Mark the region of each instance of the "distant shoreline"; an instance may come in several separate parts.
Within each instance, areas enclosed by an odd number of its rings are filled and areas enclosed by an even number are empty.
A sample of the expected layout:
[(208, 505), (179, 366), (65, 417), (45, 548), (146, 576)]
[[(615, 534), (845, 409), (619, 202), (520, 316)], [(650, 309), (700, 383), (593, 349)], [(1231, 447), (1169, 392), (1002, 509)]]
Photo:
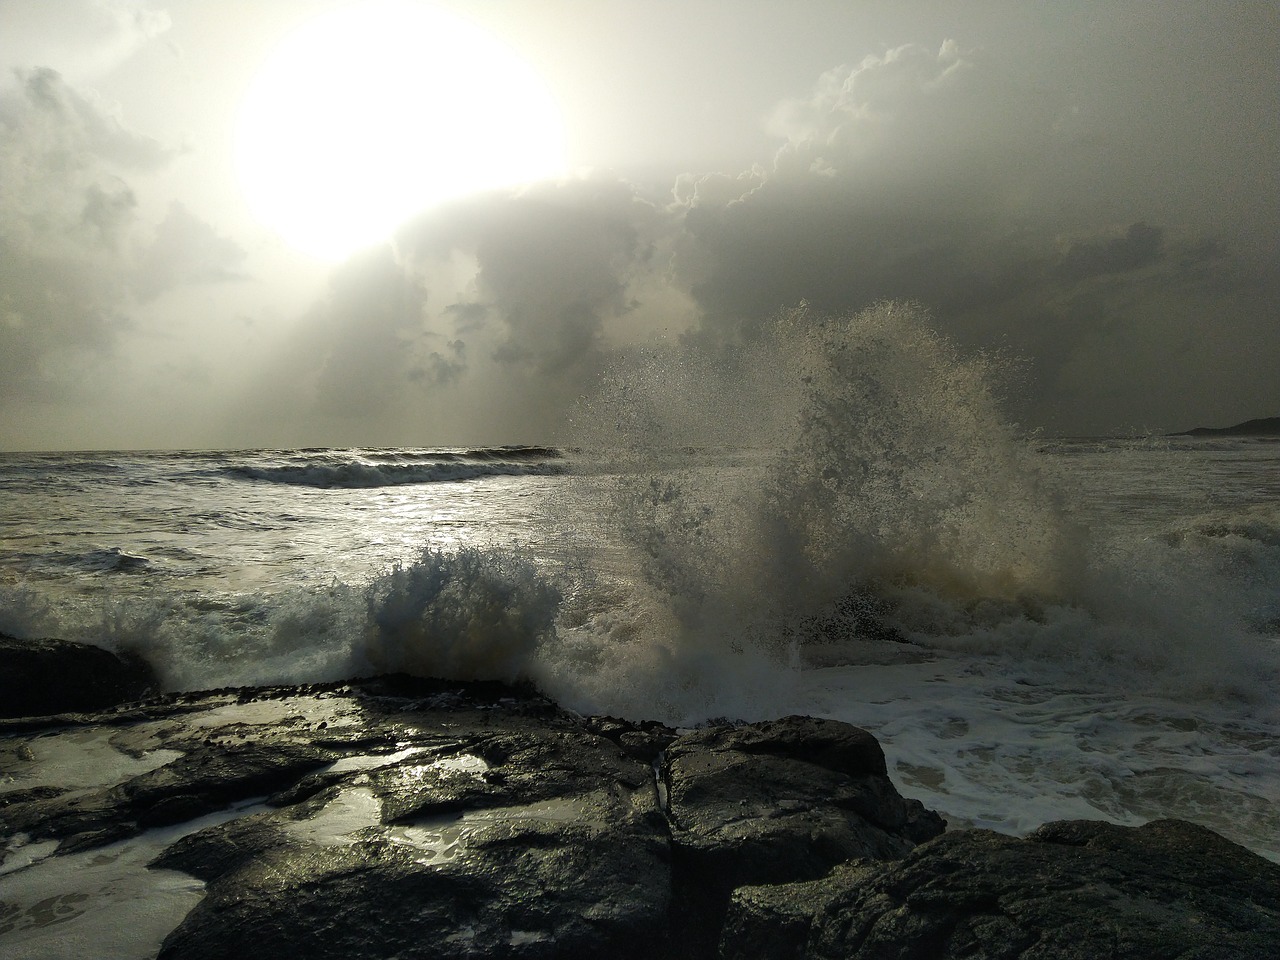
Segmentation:
[(1198, 427), (1178, 433), (1170, 434), (1170, 436), (1280, 436), (1280, 417), (1253, 419), (1224, 428)]

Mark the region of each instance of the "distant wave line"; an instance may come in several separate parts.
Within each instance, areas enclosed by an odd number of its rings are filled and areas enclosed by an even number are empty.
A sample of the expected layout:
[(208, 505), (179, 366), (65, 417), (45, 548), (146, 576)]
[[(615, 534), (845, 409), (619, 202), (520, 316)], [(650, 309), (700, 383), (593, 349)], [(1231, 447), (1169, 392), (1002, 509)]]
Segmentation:
[(225, 472), (229, 475), (244, 480), (321, 488), (361, 488), (460, 481), (491, 476), (516, 476), (557, 475), (565, 472), (562, 464), (543, 461), (522, 462), (504, 461), (481, 462), (460, 460), (438, 461), (429, 463), (372, 463), (353, 461), (340, 463), (258, 467), (245, 465), (228, 467)]

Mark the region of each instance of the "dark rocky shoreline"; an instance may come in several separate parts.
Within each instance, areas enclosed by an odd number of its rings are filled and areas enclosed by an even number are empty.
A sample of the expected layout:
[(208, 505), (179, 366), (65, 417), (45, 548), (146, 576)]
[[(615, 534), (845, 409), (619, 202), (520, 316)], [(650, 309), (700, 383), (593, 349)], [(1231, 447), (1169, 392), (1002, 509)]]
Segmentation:
[[(60, 852), (99, 849), (150, 830), (241, 807), (220, 822), (182, 835), (151, 864), (202, 879), (206, 896), (168, 936), (158, 954), (165, 958), (629, 958), (1272, 957), (1280, 940), (1280, 867), (1203, 828), (1171, 819), (1132, 829), (1094, 821), (1053, 822), (1023, 840), (976, 829), (945, 832), (942, 818), (896, 792), (875, 737), (845, 723), (801, 717), (693, 730), (569, 713), (527, 686), (419, 679), (400, 675), (330, 684), (177, 694), (0, 722), (0, 844), (58, 841)], [(67, 729), (95, 731), (128, 756), (168, 758), (143, 772), (97, 787), (20, 786), (45, 734)], [(100, 656), (59, 647), (62, 678)], [(0, 939), (22, 919), (0, 902)], [(12, 672), (0, 681), (0, 703), (10, 700)], [(134, 691), (141, 672), (117, 688)]]
[(1217, 428), (1211, 427), (1197, 427), (1171, 436), (1212, 437), (1280, 437), (1280, 417), (1268, 417), (1249, 420), (1226, 427)]

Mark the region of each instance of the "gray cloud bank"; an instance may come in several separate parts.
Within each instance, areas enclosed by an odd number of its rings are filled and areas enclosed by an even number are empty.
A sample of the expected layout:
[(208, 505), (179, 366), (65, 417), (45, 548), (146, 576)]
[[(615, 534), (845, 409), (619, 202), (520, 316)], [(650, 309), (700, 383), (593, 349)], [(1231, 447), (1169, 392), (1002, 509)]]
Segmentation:
[[(138, 332), (133, 312), (141, 305), (180, 285), (232, 277), (245, 252), (178, 203), (171, 204), (164, 218), (154, 223), (141, 215), (133, 181), (163, 169), (174, 157), (169, 148), (128, 128), (111, 107), (69, 85), (54, 69), (40, 68), (16, 73), (12, 85), (0, 88), (0, 308), (0, 398), (8, 418), (18, 419), (13, 409), (53, 411), (52, 416), (74, 417), (77, 404), (96, 404), (99, 386), (112, 377), (112, 367)], [(9, 424), (15, 436), (31, 436)]]
[(680, 176), (668, 198), (647, 199), (633, 186), (603, 177), (479, 197), (428, 213), (401, 229), (394, 249), (377, 251), (344, 267), (310, 331), (317, 379), (309, 401), (295, 394), (284, 417), (303, 416), (308, 402), (349, 423), (343, 442), (369, 436), (370, 422), (389, 440), (419, 425), (427, 436), (539, 439), (556, 432), (574, 397), (591, 391), (601, 368), (619, 351), (663, 333), (720, 345), (748, 335), (767, 317), (803, 299), (819, 311), (847, 312), (884, 298), (913, 299), (930, 308), (939, 329), (967, 349), (1003, 349), (1028, 360), (1029, 374), (1011, 412), (1028, 426), (1078, 433), (1169, 427), (1275, 412), (1280, 349), (1275, 320), (1280, 273), (1247, 210), (1238, 222), (1196, 214), (1151, 186), (1145, 164), (1115, 167), (1127, 131), (1090, 119), (1060, 94), (999, 71), (984, 56), (949, 42), (936, 51), (910, 45), (824, 73), (809, 96), (782, 103), (769, 123), (783, 140), (771, 164), (742, 173)]
[[(1155, 101), (1150, 81), (1127, 85), (1105, 77), (1069, 89), (1029, 80), (990, 54), (949, 41), (937, 49), (908, 44), (823, 73), (809, 93), (780, 103), (766, 121), (780, 146), (770, 161), (740, 172), (683, 174), (662, 191), (601, 175), (455, 201), (404, 224), (392, 245), (364, 252), (335, 271), (327, 292), (274, 354), (253, 358), (254, 382), (222, 413), (222, 436), (229, 443), (476, 443), (557, 440), (576, 398), (593, 390), (603, 369), (625, 351), (660, 338), (693, 338), (713, 348), (752, 335), (765, 318), (804, 299), (819, 311), (850, 312), (882, 298), (915, 299), (931, 310), (937, 328), (965, 349), (1003, 349), (1026, 359), (1029, 374), (1010, 411), (1026, 426), (1071, 433), (1174, 428), (1278, 412), (1280, 247), (1274, 165), (1280, 145), (1275, 85), (1236, 93), (1193, 81), (1199, 64), (1183, 62), (1187, 86)], [(5, 184), (0, 234), (4, 315), (0, 320), (0, 389), (7, 398), (55, 391), (74, 354), (108, 353), (128, 341), (129, 306), (173, 286), (233, 275), (243, 252), (179, 206), (141, 232), (127, 177), (166, 160), (163, 147), (136, 135), (49, 72), (37, 72), (0, 109)], [(1274, 69), (1245, 65), (1243, 75), (1257, 78)]]

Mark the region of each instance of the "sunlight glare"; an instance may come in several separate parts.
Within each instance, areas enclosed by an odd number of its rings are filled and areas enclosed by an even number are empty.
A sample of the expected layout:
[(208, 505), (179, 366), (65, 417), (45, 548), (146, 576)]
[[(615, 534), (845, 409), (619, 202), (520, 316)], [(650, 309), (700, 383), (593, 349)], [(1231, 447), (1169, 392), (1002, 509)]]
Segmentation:
[(448, 13), (410, 0), (363, 0), (310, 19), (287, 36), (258, 71), (241, 108), (235, 156), (242, 189), (253, 215), (295, 248), (320, 259), (335, 260), (384, 239), (407, 217), (451, 197), (559, 176), (565, 168), (563, 132), (557, 104), (531, 66), (490, 34)]

